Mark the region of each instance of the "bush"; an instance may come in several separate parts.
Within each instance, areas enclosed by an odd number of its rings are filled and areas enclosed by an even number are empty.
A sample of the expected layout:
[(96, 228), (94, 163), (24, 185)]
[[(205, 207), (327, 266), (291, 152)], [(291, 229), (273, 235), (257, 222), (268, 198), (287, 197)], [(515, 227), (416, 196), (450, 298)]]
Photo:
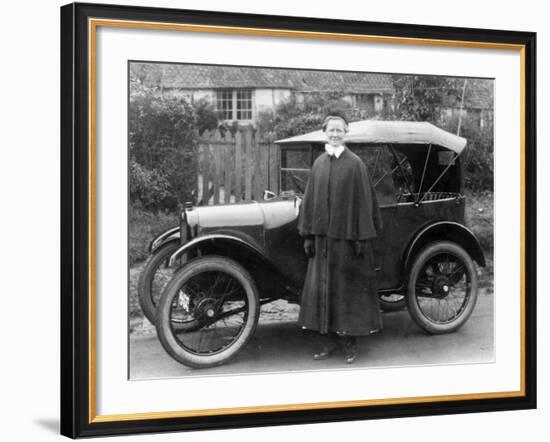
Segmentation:
[(310, 94), (299, 100), (294, 94), (276, 107), (275, 111), (265, 111), (259, 114), (257, 128), (268, 138), (279, 139), (301, 134), (320, 129), (325, 117), (329, 114), (337, 114), (344, 115), (348, 121), (357, 121), (366, 119), (373, 116), (363, 109), (355, 108), (347, 101), (343, 99), (344, 94), (336, 92)]
[[(487, 122), (483, 128), (479, 125), (478, 118), (468, 114), (461, 119), (460, 126), (460, 136), (466, 138), (467, 142), (466, 148), (461, 158), (464, 175), (465, 187), (470, 190), (476, 193), (487, 191), (493, 191), (494, 169), (493, 140), (493, 125), (492, 121)], [(443, 121), (438, 126), (452, 133), (456, 133), (459, 124), (458, 117), (454, 117)]]
[(162, 174), (155, 170), (149, 170), (131, 158), (129, 167), (130, 179), (130, 200), (139, 202), (142, 207), (150, 211), (156, 212), (164, 208), (177, 206), (177, 201), (172, 194), (170, 183)]
[[(464, 95), (466, 101), (476, 96), (493, 97), (493, 80), (471, 79), (429, 76), (393, 75), (396, 92), (394, 99), (394, 108), (387, 113), (386, 118), (394, 120), (419, 121), (427, 121), (452, 133), (456, 133), (459, 124), (458, 117), (444, 118), (442, 110), (452, 108), (459, 109)], [(493, 163), (493, 124), (490, 120), (485, 127), (480, 128), (478, 118), (469, 113), (462, 118), (460, 125), (460, 135), (468, 140), (467, 148), (462, 157), (464, 172), (465, 184), (467, 188), (476, 192), (493, 190), (493, 176), (494, 172)]]
[(493, 191), (494, 185), (494, 161), (493, 138), (493, 125), (491, 121), (483, 129), (470, 119), (467, 119), (462, 127), (461, 133), (468, 141), (467, 148), (462, 158), (465, 173), (464, 174), (466, 187), (476, 192), (487, 191)]
[(130, 195), (133, 202), (139, 201), (140, 205), (149, 210), (175, 210), (179, 204), (192, 200), (196, 191), (196, 175), (197, 167), (196, 160), (197, 140), (200, 132), (217, 126), (217, 118), (210, 104), (205, 101), (200, 101), (194, 106), (181, 97), (165, 95), (157, 91), (133, 84), (130, 95), (129, 120), (130, 169)]
[(219, 124), (217, 114), (213, 106), (207, 99), (202, 99), (195, 102), (193, 106), (196, 114), (196, 124), (198, 131), (200, 135), (206, 130), (212, 130), (217, 128)]

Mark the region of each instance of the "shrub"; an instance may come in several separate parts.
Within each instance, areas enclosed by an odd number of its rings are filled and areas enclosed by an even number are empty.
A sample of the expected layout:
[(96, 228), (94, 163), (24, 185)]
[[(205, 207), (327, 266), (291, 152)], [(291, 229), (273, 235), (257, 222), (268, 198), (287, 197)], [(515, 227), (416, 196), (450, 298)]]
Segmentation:
[(341, 92), (326, 92), (309, 94), (299, 99), (294, 94), (279, 104), (274, 111), (264, 111), (259, 114), (257, 126), (264, 136), (271, 139), (279, 139), (301, 134), (320, 129), (324, 119), (329, 114), (337, 114), (344, 115), (349, 122), (362, 120), (374, 117), (368, 111), (353, 107), (348, 101), (343, 98), (345, 94)]
[(151, 210), (175, 210), (180, 203), (192, 200), (196, 186), (196, 153), (198, 136), (200, 132), (217, 126), (217, 118), (211, 105), (205, 101), (200, 101), (191, 106), (184, 97), (170, 96), (138, 84), (131, 86), (129, 113), (130, 177), (130, 194), (132, 201), (139, 201), (142, 207)]
[(486, 191), (493, 191), (494, 181), (494, 161), (493, 138), (493, 125), (490, 121), (484, 128), (480, 128), (472, 119), (466, 119), (461, 131), (461, 136), (464, 136), (468, 141), (467, 148), (462, 159), (464, 167), (465, 184), (467, 188), (471, 189), (477, 192)]
[(142, 207), (148, 210), (156, 212), (164, 208), (177, 206), (177, 201), (172, 194), (170, 184), (166, 178), (161, 173), (156, 170), (149, 170), (131, 158), (129, 167), (130, 181), (130, 197), (131, 201), (138, 201)]
[(201, 134), (206, 130), (212, 130), (217, 128), (219, 124), (218, 117), (213, 105), (206, 99), (202, 99), (195, 102), (193, 106), (196, 114), (196, 124), (199, 134)]
[[(413, 121), (428, 121), (452, 133), (456, 133), (459, 125), (459, 121), (456, 115), (451, 118), (444, 117), (442, 110), (451, 108), (460, 109), (463, 96), (471, 100), (477, 96), (488, 98), (493, 97), (493, 84), (492, 80), (453, 78), (449, 77), (394, 75), (393, 78), (396, 91), (394, 99), (394, 108), (386, 114), (386, 118), (391, 119)], [(479, 124), (478, 119), (469, 112), (460, 120), (460, 135), (468, 139), (468, 146), (462, 157), (462, 162), (464, 169), (465, 184), (467, 188), (477, 192), (493, 189), (493, 124), (491, 120), (482, 128)]]

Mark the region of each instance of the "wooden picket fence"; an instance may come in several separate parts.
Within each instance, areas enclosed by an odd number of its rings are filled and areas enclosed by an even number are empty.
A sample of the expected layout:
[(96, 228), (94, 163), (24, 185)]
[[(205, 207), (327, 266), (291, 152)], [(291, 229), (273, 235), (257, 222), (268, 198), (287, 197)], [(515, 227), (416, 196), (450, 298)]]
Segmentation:
[(237, 130), (234, 135), (227, 131), (223, 134), (218, 130), (204, 132), (199, 140), (198, 155), (197, 188), (198, 192), (197, 199), (199, 205), (214, 204), (228, 204), (251, 200), (261, 200), (266, 189), (277, 193), (279, 189), (279, 183), (280, 155), (278, 146), (271, 141), (263, 140), (259, 131), (247, 128)]

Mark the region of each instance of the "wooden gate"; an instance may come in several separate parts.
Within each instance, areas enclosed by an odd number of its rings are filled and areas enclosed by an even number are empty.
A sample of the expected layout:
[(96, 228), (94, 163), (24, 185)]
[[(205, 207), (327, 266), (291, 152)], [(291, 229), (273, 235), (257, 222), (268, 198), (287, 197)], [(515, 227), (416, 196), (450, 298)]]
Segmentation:
[(219, 130), (207, 131), (200, 137), (198, 146), (197, 199), (199, 205), (214, 204), (228, 204), (251, 200), (262, 200), (265, 189), (277, 193), (279, 192), (279, 180), (280, 158), (278, 146), (271, 141), (262, 140), (260, 132), (251, 128), (243, 128), (232, 134), (229, 130), (222, 134)]

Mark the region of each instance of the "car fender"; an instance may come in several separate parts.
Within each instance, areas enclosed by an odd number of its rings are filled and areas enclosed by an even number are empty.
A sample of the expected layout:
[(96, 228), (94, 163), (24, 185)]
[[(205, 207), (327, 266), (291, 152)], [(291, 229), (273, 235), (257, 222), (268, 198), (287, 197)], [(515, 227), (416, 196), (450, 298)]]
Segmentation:
[(416, 234), (406, 251), (404, 261), (404, 268), (409, 269), (414, 257), (424, 246), (430, 242), (440, 240), (449, 240), (458, 244), (466, 250), (477, 264), (482, 267), (486, 265), (483, 251), (479, 242), (472, 231), (463, 225), (455, 222), (445, 221), (440, 221), (425, 227)]
[(149, 254), (153, 253), (162, 246), (168, 242), (177, 241), (179, 242), (180, 238), (180, 229), (178, 225), (169, 229), (157, 236), (150, 242), (149, 247)]
[(252, 243), (244, 239), (234, 235), (223, 233), (214, 233), (212, 234), (206, 234), (191, 240), (180, 247), (170, 256), (169, 263), (170, 267), (174, 266), (176, 262), (182, 255), (203, 247), (212, 249), (213, 247), (218, 248), (224, 246), (224, 255), (232, 255), (237, 251), (244, 251), (251, 256), (270, 267), (274, 268), (274, 266), (259, 247)]

